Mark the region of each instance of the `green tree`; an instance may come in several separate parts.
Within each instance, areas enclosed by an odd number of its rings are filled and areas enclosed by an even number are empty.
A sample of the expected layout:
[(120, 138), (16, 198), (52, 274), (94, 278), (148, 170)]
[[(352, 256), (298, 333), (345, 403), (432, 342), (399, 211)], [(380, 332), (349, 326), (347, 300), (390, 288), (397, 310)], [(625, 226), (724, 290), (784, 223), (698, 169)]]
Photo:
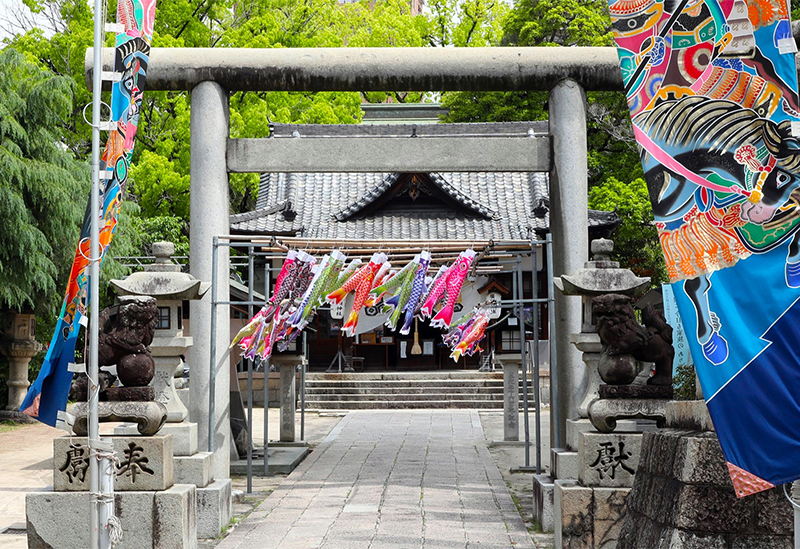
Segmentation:
[(27, 306), (41, 312), (51, 310), (59, 303), (63, 290), (61, 281), (66, 279), (77, 242), (78, 231), (89, 190), (90, 174), (87, 163), (76, 161), (72, 153), (63, 147), (59, 130), (71, 111), (73, 82), (42, 68), (11, 47), (0, 51), (0, 146), (0, 307), (19, 309)]
[(621, 222), (616, 231), (614, 257), (639, 276), (649, 276), (654, 284), (668, 281), (658, 238), (657, 230), (653, 224), (653, 215), (647, 186), (643, 179), (636, 179), (629, 183), (625, 183), (613, 178), (607, 178), (601, 183), (591, 188), (589, 192), (589, 207), (597, 210), (614, 211), (621, 217)]

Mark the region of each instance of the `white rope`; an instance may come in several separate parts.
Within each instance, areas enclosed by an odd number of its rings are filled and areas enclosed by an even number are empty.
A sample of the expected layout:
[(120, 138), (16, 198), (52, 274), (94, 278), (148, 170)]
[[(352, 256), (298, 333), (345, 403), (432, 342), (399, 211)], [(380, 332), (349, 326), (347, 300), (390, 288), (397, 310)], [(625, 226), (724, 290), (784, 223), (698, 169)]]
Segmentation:
[(792, 499), (787, 490), (787, 486), (789, 486), (789, 484), (784, 484), (783, 487), (784, 494), (786, 498), (791, 504), (795, 510), (799, 510), (800, 508), (800, 504), (799, 504)]
[[(123, 530), (119, 518), (114, 515), (114, 496), (113, 492), (109, 494), (96, 492), (91, 494), (92, 499), (96, 502), (100, 504), (106, 505), (108, 517), (105, 524), (101, 526), (108, 530), (109, 539), (113, 547), (120, 543), (123, 537)], [(92, 448), (91, 451), (91, 456), (98, 460), (99, 464), (103, 464), (104, 459), (106, 466), (105, 474), (113, 476), (116, 472), (117, 463), (116, 452)]]

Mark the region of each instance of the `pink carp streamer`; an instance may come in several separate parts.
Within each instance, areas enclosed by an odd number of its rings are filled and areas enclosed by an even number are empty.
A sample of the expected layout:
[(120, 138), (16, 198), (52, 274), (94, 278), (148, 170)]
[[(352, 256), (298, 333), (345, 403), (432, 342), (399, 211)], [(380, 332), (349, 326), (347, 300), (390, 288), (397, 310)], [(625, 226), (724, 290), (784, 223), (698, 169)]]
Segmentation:
[[(354, 293), (354, 300), (341, 331), (350, 338), (356, 334), (360, 313), (367, 307), (376, 308), (382, 303), (381, 312), (389, 315), (384, 324), (392, 330), (396, 330), (401, 318), (405, 318), (399, 332), (408, 334), (413, 318), (430, 318), (441, 304), (432, 321), (430, 326), (446, 328), (450, 326), (462, 288), (476, 255), (471, 249), (462, 252), (451, 266), (441, 266), (433, 282), (426, 277), (432, 259), (429, 251), (422, 251), (398, 271), (393, 271), (385, 253), (375, 253), (366, 265), (356, 257), (345, 267), (347, 258), (336, 249), (318, 261), (307, 253), (293, 250), (288, 252), (276, 281), (273, 295), (232, 340), (231, 347), (238, 345), (247, 359), (269, 359), (276, 345), (280, 351), (285, 350), (310, 322), (319, 307), (327, 303), (335, 306), (343, 303), (348, 294)], [(467, 330), (462, 319), (458, 325), (463, 333), (451, 345), (457, 355), (473, 355), (483, 335), (472, 313)]]

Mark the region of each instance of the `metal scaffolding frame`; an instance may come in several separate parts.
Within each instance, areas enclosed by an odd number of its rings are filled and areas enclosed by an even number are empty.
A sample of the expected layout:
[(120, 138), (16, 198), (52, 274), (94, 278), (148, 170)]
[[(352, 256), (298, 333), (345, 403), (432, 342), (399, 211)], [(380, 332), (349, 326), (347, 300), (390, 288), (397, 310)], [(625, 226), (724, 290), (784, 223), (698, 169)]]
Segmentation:
[[(218, 362), (216, 349), (217, 307), (221, 305), (246, 306), (251, 319), (257, 306), (263, 306), (262, 302), (254, 300), (255, 262), (256, 256), (264, 259), (264, 300), (269, 300), (271, 281), (271, 261), (281, 261), (289, 248), (300, 248), (312, 254), (326, 252), (335, 247), (347, 251), (348, 258), (367, 257), (376, 251), (384, 251), (392, 259), (407, 261), (422, 249), (431, 250), (432, 264), (454, 261), (459, 251), (470, 245), (479, 250), (473, 269), (473, 274), (512, 274), (513, 288), (512, 300), (501, 300), (500, 306), (513, 309), (519, 320), (521, 366), (522, 366), (525, 462), (519, 470), (541, 472), (541, 392), (539, 370), (539, 305), (548, 303), (551, 383), (555, 383), (556, 351), (553, 341), (555, 335), (552, 248), (552, 239), (549, 233), (545, 240), (505, 241), (418, 241), (410, 240), (390, 242), (334, 241), (293, 238), (223, 235), (214, 237), (212, 247), (211, 329), (210, 347), (211, 367), (209, 398), (208, 451), (214, 452), (215, 377), (220, 367), (228, 367), (229, 348)], [(248, 267), (248, 300), (218, 300), (217, 286), (218, 254), (221, 247), (245, 250), (247, 256), (231, 256), (231, 267)], [(246, 358), (248, 379), (247, 410), (247, 493), (252, 493), (253, 459), (255, 448), (252, 441), (253, 427), (253, 370), (259, 366), (257, 362)], [(268, 388), (269, 360), (262, 362), (264, 374), (264, 458), (262, 476), (269, 476), (269, 392)], [(528, 380), (529, 366), (536, 386), (534, 397), (536, 463), (533, 468), (530, 463), (529, 393)], [(308, 348), (305, 330), (302, 341), (303, 356), (300, 387), (300, 439), (305, 440), (305, 386)], [(547, 297), (539, 298), (537, 273), (538, 251), (540, 247), (546, 248)], [(525, 330), (525, 304), (532, 305), (533, 343), (533, 361), (528, 361), (528, 348)], [(532, 264), (531, 273), (531, 298), (524, 298), (522, 256), (530, 256)], [(490, 265), (479, 265), (480, 261), (491, 261)], [(327, 306), (317, 310), (330, 310)]]

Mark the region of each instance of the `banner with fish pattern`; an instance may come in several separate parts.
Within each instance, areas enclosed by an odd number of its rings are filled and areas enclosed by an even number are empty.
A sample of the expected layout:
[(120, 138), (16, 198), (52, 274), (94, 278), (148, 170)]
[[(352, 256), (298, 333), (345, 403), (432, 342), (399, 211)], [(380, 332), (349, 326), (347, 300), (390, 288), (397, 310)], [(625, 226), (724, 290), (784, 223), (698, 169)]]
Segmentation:
[[(124, 25), (124, 31), (117, 34), (115, 45), (115, 72), (121, 73), (121, 79), (113, 84), (111, 100), (111, 119), (117, 123), (116, 128), (110, 132), (101, 160), (101, 193), (100, 197), (101, 211), (93, 213), (101, 220), (99, 233), (101, 262), (112, 240), (127, 179), (139, 120), (140, 107), (144, 90), (155, 16), (156, 0), (120, 0), (117, 7), (117, 23)], [(58, 420), (58, 412), (65, 410), (73, 374), (69, 369), (69, 364), (75, 362), (75, 348), (81, 325), (85, 325), (90, 264), (90, 226), (92, 213), (88, 204), (86, 211), (62, 309), (42, 367), (37, 378), (30, 388), (20, 408), (22, 412), (54, 427)]]
[(609, 4), (626, 93), (666, 264), (706, 401), (722, 447), (736, 492), (740, 497), (800, 478), (800, 303), (800, 208), (800, 141), (795, 44), (791, 30), (787, 0), (609, 0)]

